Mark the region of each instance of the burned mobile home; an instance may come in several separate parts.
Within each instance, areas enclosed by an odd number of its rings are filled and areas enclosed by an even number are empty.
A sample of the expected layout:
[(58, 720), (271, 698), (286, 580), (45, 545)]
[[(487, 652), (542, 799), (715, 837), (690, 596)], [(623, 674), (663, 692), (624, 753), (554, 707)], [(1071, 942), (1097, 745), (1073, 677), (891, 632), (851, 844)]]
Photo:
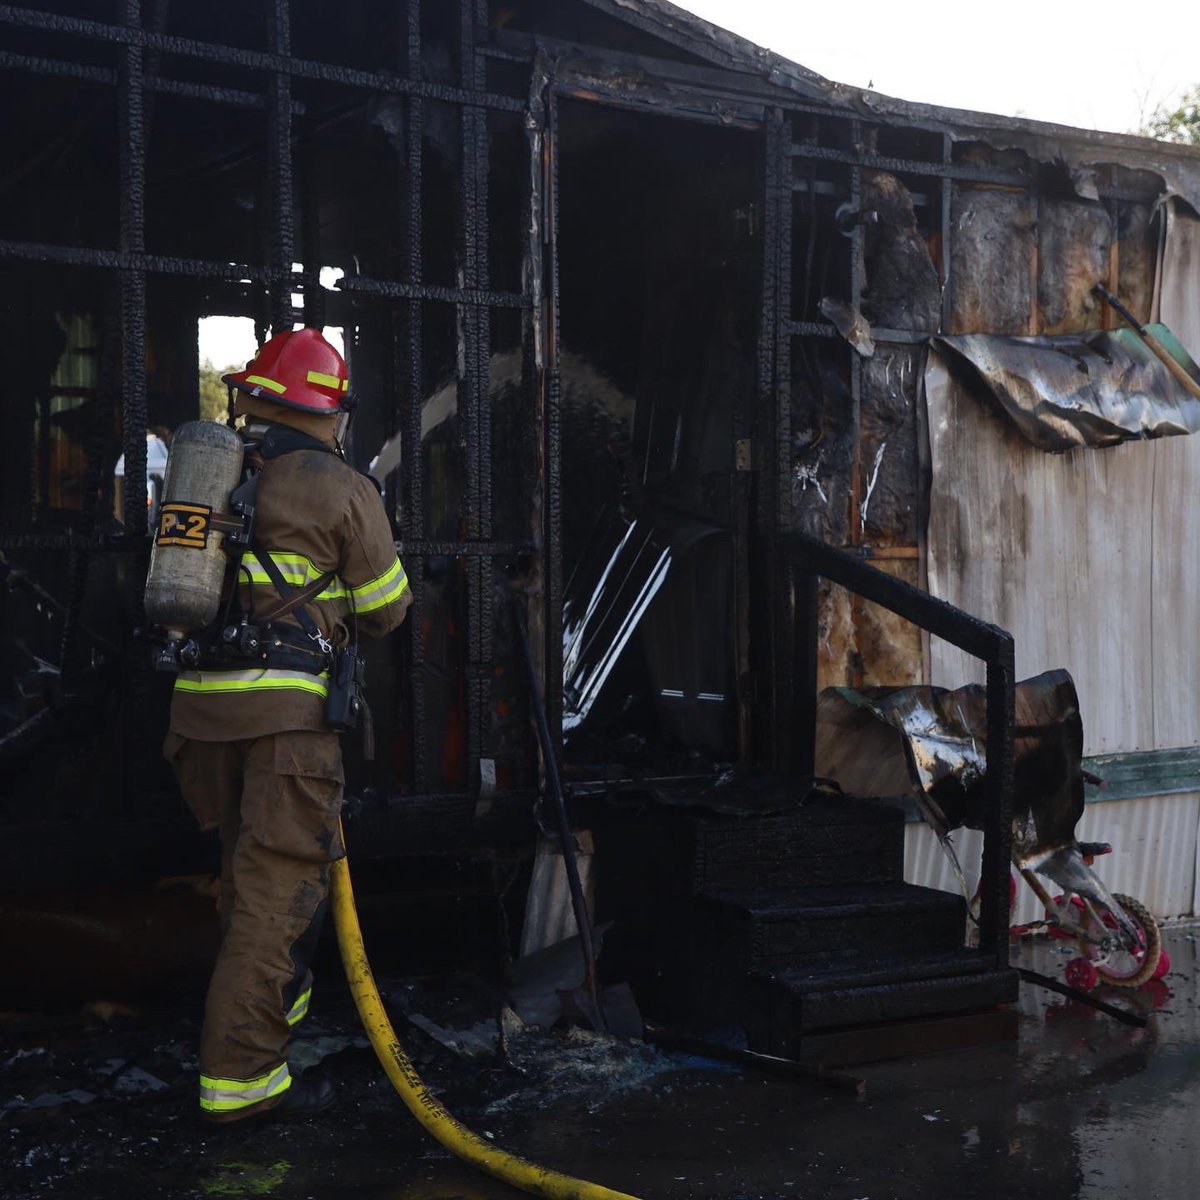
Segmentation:
[[(1005, 938), (1014, 677), (1065, 666), (1079, 679), (1088, 754), (1106, 755), (1122, 806), (1141, 805), (1185, 856), (1200, 824), (1200, 706), (1174, 631), (1193, 627), (1199, 443), (1192, 436), (1038, 448), (1008, 416), (974, 334), (1085, 359), (1048, 339), (1115, 332), (1121, 321), (1094, 293), (1099, 282), (1200, 354), (1196, 150), (915, 105), (838, 86), (657, 0), (349, 0), (336, 9), (305, 0), (258, 6), (52, 0), (0, 10), (0, 85), (9, 114), (0, 218), (8, 372), (3, 468), (3, 800), (5, 888), (78, 888), (203, 870), (208, 860), (159, 757), (171, 679), (152, 672), (140, 606), (157, 478), (146, 447), (198, 413), (197, 324), (215, 315), (250, 319), (258, 336), (299, 323), (343, 330), (358, 407), (348, 456), (379, 476), (415, 596), (408, 628), (369, 660), (377, 756), (350, 764), (349, 852), (387, 884), (405, 855), (405, 882), (486, 914), (507, 864), (527, 863), (537, 835), (538, 754), (514, 634), (514, 606), (524, 611), (576, 817), (597, 831), (597, 915), (639, 930), (628, 960), (672, 1004), (664, 946), (695, 945), (678, 966), (734, 981), (718, 999), (765, 1047), (794, 1048), (794, 1033), (886, 1018), (983, 1009), (1014, 994)], [(987, 815), (981, 948), (962, 947), (962, 899), (943, 891), (922, 841), (896, 810), (852, 800), (799, 805), (812, 774), (817, 685), (962, 683), (987, 673)], [(1156, 432), (1178, 432), (1161, 378), (1143, 384)], [(460, 863), (451, 888), (440, 855)]]

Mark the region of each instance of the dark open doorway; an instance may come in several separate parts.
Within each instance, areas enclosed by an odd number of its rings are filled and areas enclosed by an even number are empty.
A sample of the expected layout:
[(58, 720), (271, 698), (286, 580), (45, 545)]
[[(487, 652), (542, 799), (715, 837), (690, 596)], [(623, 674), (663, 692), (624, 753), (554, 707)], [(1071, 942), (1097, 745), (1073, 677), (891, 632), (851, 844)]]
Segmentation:
[(748, 753), (739, 738), (739, 689), (748, 632), (743, 598), (750, 484), (737, 448), (748, 435), (755, 396), (761, 284), (760, 140), (743, 131), (579, 102), (563, 102), (558, 121), (558, 258), (562, 383), (562, 539), (564, 655), (564, 731), (568, 760), (583, 779), (626, 767), (636, 774), (671, 775), (705, 772)]

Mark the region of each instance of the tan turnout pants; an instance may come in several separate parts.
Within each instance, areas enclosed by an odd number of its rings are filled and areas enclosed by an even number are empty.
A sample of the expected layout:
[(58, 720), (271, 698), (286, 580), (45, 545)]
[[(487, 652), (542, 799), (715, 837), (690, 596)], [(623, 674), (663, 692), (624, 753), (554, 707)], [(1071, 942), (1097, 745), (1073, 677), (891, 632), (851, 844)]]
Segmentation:
[(212, 1120), (233, 1120), (275, 1105), (291, 1084), (285, 1058), (290, 1028), (306, 1012), (311, 978), (308, 967), (327, 907), (328, 865), (343, 853), (338, 832), (343, 780), (340, 745), (333, 732), (290, 731), (242, 741), (206, 742), (169, 734), (164, 751), (178, 778), (184, 798), (203, 829), (218, 828), (222, 850), (220, 909), (222, 941), (206, 1000), (200, 1051), (201, 1107)]

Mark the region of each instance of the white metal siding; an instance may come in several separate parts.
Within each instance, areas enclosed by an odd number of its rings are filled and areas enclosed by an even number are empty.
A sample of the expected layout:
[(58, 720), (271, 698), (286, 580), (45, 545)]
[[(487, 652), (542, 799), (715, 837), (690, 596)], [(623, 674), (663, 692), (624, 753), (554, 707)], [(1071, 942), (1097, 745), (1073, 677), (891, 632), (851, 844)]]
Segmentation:
[[(1192, 642), (1200, 621), (1200, 436), (1183, 436), (1050, 456), (1025, 443), (1010, 424), (944, 376), (931, 354), (926, 392), (932, 473), (928, 537), (929, 591), (1014, 633), (1018, 678), (1065, 666), (1078, 684), (1087, 755), (1200, 746), (1200, 673)], [(1089, 804), (1078, 829), (1081, 839), (1113, 842), (1114, 854), (1096, 864), (1109, 888), (1139, 898), (1159, 917), (1200, 913), (1200, 792)], [(1168, 209), (1157, 315), (1200, 360), (1200, 221), (1172, 202)], [(905, 858), (910, 881), (958, 890), (929, 829), (910, 825)], [(931, 640), (931, 682), (952, 688), (982, 677), (980, 664), (936, 639)], [(959, 834), (963, 859), (974, 887), (979, 851), (979, 835)], [(1037, 916), (1032, 894), (1022, 885), (1020, 920)]]

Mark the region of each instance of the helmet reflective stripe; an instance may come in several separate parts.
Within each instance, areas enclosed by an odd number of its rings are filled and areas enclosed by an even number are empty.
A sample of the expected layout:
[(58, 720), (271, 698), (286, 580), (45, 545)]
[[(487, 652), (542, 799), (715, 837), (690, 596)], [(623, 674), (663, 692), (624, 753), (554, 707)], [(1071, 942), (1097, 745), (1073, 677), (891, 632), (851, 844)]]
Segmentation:
[(407, 577), (398, 556), (391, 567), (382, 575), (360, 586), (350, 589), (354, 610), (359, 613), (365, 613), (377, 610), (399, 599), (408, 586)]
[(316, 384), (338, 390), (345, 390), (343, 383), (337, 376), (310, 369), (307, 373), (307, 382)]
[(286, 1018), (288, 1025), (297, 1025), (307, 1014), (310, 1003), (312, 990), (309, 986), (297, 999), (287, 1014)]
[[(294, 586), (303, 587), (323, 574), (310, 559), (301, 554), (268, 550), (285, 581)], [(252, 552), (247, 552), (242, 560), (252, 582), (258, 584), (273, 584), (265, 569)], [(329, 601), (346, 597), (350, 592), (340, 580), (335, 580), (319, 593), (316, 600)]]
[(292, 1082), (287, 1062), (264, 1075), (248, 1080), (227, 1079), (200, 1074), (200, 1108), (212, 1112), (225, 1112), (237, 1110), (281, 1094), (289, 1088)]
[(252, 384), (268, 388), (271, 391), (281, 395), (285, 393), (287, 389), (285, 385), (263, 376), (252, 374), (246, 376), (246, 382)]
[(327, 695), (327, 672), (318, 677), (304, 672), (267, 668), (241, 671), (219, 671), (181, 672), (176, 680), (175, 689), (182, 692), (197, 694), (245, 693), (283, 689), (297, 689), (323, 697)]

